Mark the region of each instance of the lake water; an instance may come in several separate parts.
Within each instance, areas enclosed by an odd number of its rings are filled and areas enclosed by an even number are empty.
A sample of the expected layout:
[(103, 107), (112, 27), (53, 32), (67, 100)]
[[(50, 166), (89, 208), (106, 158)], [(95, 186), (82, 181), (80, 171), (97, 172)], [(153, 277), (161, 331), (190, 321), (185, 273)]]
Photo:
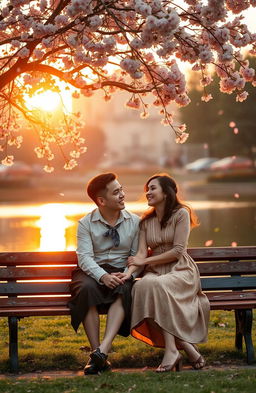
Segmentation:
[[(0, 204), (0, 252), (11, 251), (48, 251), (75, 250), (76, 246), (76, 233), (78, 220), (94, 208), (94, 204), (84, 203), (50, 203), (46, 204), (29, 205), (27, 204)], [(208, 245), (217, 246), (228, 246), (233, 245), (244, 246), (256, 244), (256, 202), (228, 201), (193, 201), (189, 204), (195, 209), (201, 223), (200, 227), (194, 229), (191, 233), (189, 243), (189, 247), (196, 247)], [(126, 208), (140, 215), (147, 207), (146, 203), (135, 203), (126, 203)]]

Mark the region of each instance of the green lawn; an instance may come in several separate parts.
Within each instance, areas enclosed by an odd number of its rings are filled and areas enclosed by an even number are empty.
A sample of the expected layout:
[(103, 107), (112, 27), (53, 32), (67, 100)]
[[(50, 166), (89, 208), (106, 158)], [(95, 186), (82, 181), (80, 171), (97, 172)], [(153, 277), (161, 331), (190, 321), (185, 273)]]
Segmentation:
[[(19, 320), (19, 358), (20, 370), (22, 373), (40, 370), (81, 370), (86, 362), (89, 350), (88, 342), (81, 326), (77, 334), (73, 331), (70, 325), (69, 317), (30, 317)], [(236, 351), (234, 347), (234, 333), (235, 329), (234, 316), (233, 312), (215, 311), (210, 314), (211, 316), (209, 328), (209, 339), (207, 343), (200, 345), (200, 349), (206, 358), (209, 365), (231, 364), (238, 365), (242, 365), (246, 364), (246, 360), (245, 353), (241, 354)], [(117, 336), (113, 344), (113, 347), (109, 357), (114, 368), (142, 368), (146, 366), (156, 367), (160, 361), (163, 351), (146, 345), (138, 341), (131, 337), (127, 338)], [(0, 348), (0, 373), (8, 372), (8, 329), (7, 318), (0, 318), (0, 329), (1, 333)], [(102, 324), (104, 326), (105, 316), (102, 316)], [(254, 324), (253, 339), (255, 338), (255, 322)], [(186, 358), (184, 355), (184, 363), (186, 363)]]
[(80, 392), (93, 393), (98, 391), (102, 393), (125, 393), (158, 393), (156, 392), (170, 393), (255, 393), (256, 379), (255, 370), (234, 370), (232, 371), (213, 371), (203, 372), (198, 371), (178, 373), (168, 373), (161, 375), (151, 372), (126, 374), (124, 373), (108, 373), (98, 376), (67, 378), (59, 378), (51, 380), (46, 379), (16, 380), (10, 379), (0, 380), (0, 391), (3, 393), (44, 393), (48, 392), (53, 393), (57, 392), (66, 393)]

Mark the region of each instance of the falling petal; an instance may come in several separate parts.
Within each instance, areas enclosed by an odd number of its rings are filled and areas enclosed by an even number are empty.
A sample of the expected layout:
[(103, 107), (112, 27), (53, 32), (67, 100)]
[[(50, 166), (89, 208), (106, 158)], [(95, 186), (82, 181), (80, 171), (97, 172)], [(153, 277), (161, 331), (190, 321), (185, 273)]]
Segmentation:
[(234, 197), (238, 199), (240, 197), (239, 193), (235, 193), (234, 196)]
[(205, 242), (205, 246), (208, 247), (212, 245), (213, 244), (213, 240), (208, 240)]
[(204, 143), (203, 147), (204, 149), (208, 149), (208, 144), (206, 143)]
[(230, 127), (232, 128), (236, 126), (236, 123), (233, 121), (232, 120), (229, 124), (229, 128)]
[(238, 128), (234, 128), (233, 130), (234, 134), (238, 134), (239, 132)]
[(232, 242), (231, 245), (233, 247), (237, 247), (237, 242)]

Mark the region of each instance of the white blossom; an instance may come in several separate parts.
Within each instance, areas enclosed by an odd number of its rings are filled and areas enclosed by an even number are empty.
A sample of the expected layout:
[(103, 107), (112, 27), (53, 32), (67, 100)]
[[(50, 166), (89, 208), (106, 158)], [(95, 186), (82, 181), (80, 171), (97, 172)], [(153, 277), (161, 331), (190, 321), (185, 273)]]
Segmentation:
[(18, 56), (21, 58), (26, 58), (30, 55), (30, 51), (25, 47), (23, 47), (20, 51), (19, 49)]

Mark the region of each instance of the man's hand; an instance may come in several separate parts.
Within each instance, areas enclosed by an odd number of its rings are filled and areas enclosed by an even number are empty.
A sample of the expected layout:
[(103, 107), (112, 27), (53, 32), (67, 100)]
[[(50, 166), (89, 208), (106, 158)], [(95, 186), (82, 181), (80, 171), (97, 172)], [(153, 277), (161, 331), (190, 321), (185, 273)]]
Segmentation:
[(123, 284), (123, 280), (120, 278), (115, 274), (111, 274), (105, 273), (100, 279), (101, 282), (108, 287), (108, 288), (113, 289), (118, 286), (118, 285)]
[(111, 273), (111, 274), (116, 276), (121, 279), (123, 283), (131, 278), (131, 274), (127, 272), (119, 272), (117, 273)]

